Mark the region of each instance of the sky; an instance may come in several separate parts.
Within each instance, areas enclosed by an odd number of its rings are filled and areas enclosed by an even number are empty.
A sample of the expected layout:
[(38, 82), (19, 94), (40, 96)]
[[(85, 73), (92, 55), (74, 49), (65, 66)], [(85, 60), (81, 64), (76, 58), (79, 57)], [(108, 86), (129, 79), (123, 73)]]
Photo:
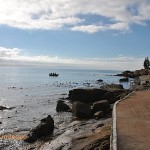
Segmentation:
[(74, 0), (76, 1), (70, 0), (0, 0), (0, 67), (11, 66), (46, 66), (56, 68), (74, 68), (89, 69), (112, 70), (134, 70), (143, 68), (143, 62), (145, 57), (150, 56), (150, 0)]

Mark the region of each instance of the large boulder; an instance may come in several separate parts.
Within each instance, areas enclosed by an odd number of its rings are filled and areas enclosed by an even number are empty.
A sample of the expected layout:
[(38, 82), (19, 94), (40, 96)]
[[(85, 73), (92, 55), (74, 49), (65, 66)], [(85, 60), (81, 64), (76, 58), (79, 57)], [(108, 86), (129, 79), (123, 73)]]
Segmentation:
[(92, 111), (90, 106), (86, 104), (79, 101), (75, 102), (74, 102), (72, 106), (72, 111), (74, 116), (78, 118), (85, 119), (91, 118), (92, 116)]
[(99, 100), (101, 96), (107, 92), (106, 90), (102, 89), (74, 89), (70, 91), (69, 92), (69, 100), (76, 101), (80, 101), (87, 104), (89, 103), (93, 103)]
[(110, 103), (109, 104), (108, 100), (100, 100), (102, 101), (98, 101), (94, 103), (92, 107), (93, 109), (93, 113), (100, 111), (103, 111), (105, 115), (106, 114), (107, 114), (111, 112)]
[(106, 100), (110, 101), (108, 102), (110, 103), (112, 103), (110, 104), (117, 102), (115, 101), (119, 100), (119, 95), (115, 92), (117, 91), (109, 91), (105, 93), (101, 98), (101, 99)]
[(56, 111), (59, 112), (67, 112), (71, 111), (71, 109), (63, 100), (59, 100), (56, 107)]
[(28, 137), (24, 140), (29, 143), (30, 143), (34, 142), (44, 136), (48, 136), (52, 134), (54, 129), (54, 121), (53, 119), (49, 114), (48, 117), (41, 120), (41, 122), (38, 126), (31, 130), (29, 134), (28, 133)]
[(104, 100), (104, 99), (109, 101), (110, 104), (114, 103), (118, 100), (121, 99), (127, 95), (132, 91), (124, 89), (122, 90), (116, 90), (108, 91), (100, 98)]

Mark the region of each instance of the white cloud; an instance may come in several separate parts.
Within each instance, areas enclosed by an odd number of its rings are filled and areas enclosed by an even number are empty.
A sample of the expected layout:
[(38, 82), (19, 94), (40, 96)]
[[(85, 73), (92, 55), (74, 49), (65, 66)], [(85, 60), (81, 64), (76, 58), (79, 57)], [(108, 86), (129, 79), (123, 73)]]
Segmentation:
[(115, 58), (83, 58), (85, 59), (73, 58), (72, 59), (57, 57), (59, 56), (54, 57), (39, 55), (41, 56), (35, 56), (25, 55), (21, 53), (24, 51), (17, 48), (11, 48), (13, 49), (8, 48), (0, 47), (0, 66), (4, 66), (17, 65), (39, 65), (44, 66), (42, 65), (49, 66), (58, 66), (67, 67), (69, 66), (73, 68), (73, 67), (93, 69), (101, 69), (105, 70), (107, 69), (114, 70), (112, 69), (119, 70), (125, 70), (129, 69), (133, 70), (137, 69), (142, 68), (144, 58), (127, 57), (119, 56)]
[(106, 27), (105, 26), (93, 25), (82, 25), (80, 26), (75, 26), (70, 29), (73, 31), (80, 31), (89, 33), (93, 33), (101, 31), (105, 31), (106, 29)]
[(126, 23), (114, 23), (116, 24), (112, 24), (108, 25), (110, 24), (106, 25), (87, 25), (75, 26), (70, 29), (73, 31), (80, 31), (89, 33), (93, 33), (101, 31), (111, 30), (124, 31), (129, 31), (129, 25)]
[(19, 54), (21, 50), (17, 48), (8, 49), (10, 48), (8, 48), (0, 47), (0, 58), (14, 58), (18, 57)]
[[(92, 33), (102, 31), (110, 30), (114, 30), (125, 31), (130, 30), (130, 24), (137, 24), (141, 25), (145, 24), (147, 20), (150, 20), (150, 1), (146, 0), (88, 0), (74, 0), (76, 1), (70, 0), (0, 0), (0, 24), (23, 29), (40, 29), (53, 30), (60, 29), (66, 25), (71, 26), (71, 30), (77, 31), (75, 30)], [(98, 15), (104, 17), (112, 23), (108, 25), (103, 20), (99, 20), (99, 22), (103, 21), (103, 26), (98, 26), (97, 24), (98, 22), (89, 23), (89, 25), (85, 26), (85, 22), (89, 22), (83, 16), (84, 15), (92, 15)], [(81, 19), (80, 15), (82, 15)]]
[(129, 26), (128, 23), (120, 22), (119, 23), (113, 24), (109, 26), (108, 25), (108, 29), (113, 30), (128, 31), (129, 30)]

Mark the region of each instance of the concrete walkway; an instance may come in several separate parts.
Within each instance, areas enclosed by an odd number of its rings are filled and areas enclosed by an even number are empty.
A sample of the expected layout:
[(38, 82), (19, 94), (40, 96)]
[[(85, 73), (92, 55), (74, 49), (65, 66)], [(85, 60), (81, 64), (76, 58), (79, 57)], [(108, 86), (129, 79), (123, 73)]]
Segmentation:
[(116, 107), (116, 113), (117, 123), (116, 121), (117, 127), (117, 149), (120, 150), (150, 150), (150, 90), (147, 90), (143, 91), (136, 91), (133, 93), (126, 99), (118, 103)]

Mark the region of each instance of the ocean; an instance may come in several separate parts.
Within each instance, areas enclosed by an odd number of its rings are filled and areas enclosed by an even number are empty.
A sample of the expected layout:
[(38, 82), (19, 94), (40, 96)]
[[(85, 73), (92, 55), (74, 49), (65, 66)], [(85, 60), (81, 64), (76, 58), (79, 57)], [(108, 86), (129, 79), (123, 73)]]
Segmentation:
[[(23, 131), (27, 131), (34, 127), (39, 123), (41, 119), (45, 117), (49, 114), (53, 116), (56, 123), (60, 121), (67, 121), (70, 116), (66, 113), (56, 113), (56, 107), (57, 101), (61, 98), (65, 98), (68, 96), (69, 90), (76, 88), (83, 87), (88, 87), (99, 88), (102, 84), (97, 82), (98, 79), (102, 79), (106, 83), (119, 83), (120, 77), (112, 76), (116, 74), (121, 73), (121, 71), (103, 70), (92, 70), (70, 69), (52, 69), (47, 67), (37, 68), (39, 67), (34, 68), (16, 67), (0, 67), (0, 106), (15, 107), (11, 110), (0, 111), (0, 120), (3, 124), (0, 124), (0, 134), (18, 132)], [(57, 77), (50, 77), (48, 73), (55, 72), (60, 75)], [(123, 87), (127, 88), (129, 87), (129, 83), (125, 83)]]

